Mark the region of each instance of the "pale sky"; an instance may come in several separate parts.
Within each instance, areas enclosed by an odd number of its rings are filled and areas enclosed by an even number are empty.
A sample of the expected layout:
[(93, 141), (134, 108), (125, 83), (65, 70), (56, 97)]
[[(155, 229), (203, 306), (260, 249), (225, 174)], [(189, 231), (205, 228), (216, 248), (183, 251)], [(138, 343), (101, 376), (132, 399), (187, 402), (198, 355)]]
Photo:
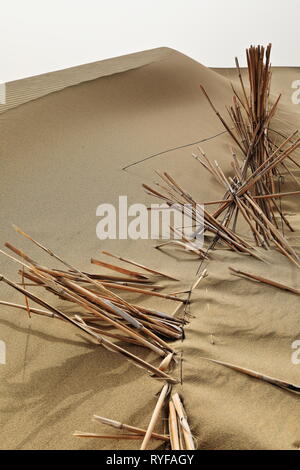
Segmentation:
[(299, 38), (300, 16), (300, 0), (122, 0), (0, 0), (1, 11), (0, 47), (1, 63), (0, 82), (3, 82), (130, 53), (163, 46), (171, 47), (186, 54), (207, 66), (223, 67), (234, 66), (234, 55), (244, 58), (244, 49), (251, 44), (273, 42), (273, 65), (292, 66), (300, 66)]

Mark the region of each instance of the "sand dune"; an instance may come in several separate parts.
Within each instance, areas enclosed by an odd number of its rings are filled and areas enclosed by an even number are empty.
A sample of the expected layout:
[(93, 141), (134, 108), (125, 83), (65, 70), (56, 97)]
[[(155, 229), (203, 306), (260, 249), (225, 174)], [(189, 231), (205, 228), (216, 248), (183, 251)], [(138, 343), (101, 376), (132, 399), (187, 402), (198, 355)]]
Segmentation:
[[(191, 156), (200, 142), (210, 158), (219, 160), (226, 173), (230, 172), (228, 153), (229, 139), (199, 89), (200, 82), (222, 111), (231, 100), (231, 71), (213, 71), (173, 50), (163, 48), (115, 60), (106, 64), (98, 63), (25, 80), (13, 85), (11, 98), (0, 117), (2, 135), (1, 158), (1, 245), (8, 240), (22, 248), (28, 245), (11, 231), (11, 223), (16, 223), (80, 268), (92, 271), (88, 260), (104, 249), (123, 254), (178, 276), (185, 287), (194, 280), (198, 266), (196, 259), (174, 251), (164, 254), (153, 250), (153, 242), (128, 240), (100, 242), (96, 237), (96, 207), (103, 202), (116, 203), (119, 195), (128, 195), (129, 203), (154, 201), (140, 188), (143, 182), (152, 182), (155, 168), (166, 169), (200, 201), (221, 197), (219, 187)], [(183, 343), (179, 342), (174, 346), (178, 352), (183, 351), (183, 385), (176, 388), (184, 395), (186, 409), (200, 449), (297, 449), (300, 443), (299, 425), (300, 409), (299, 398), (201, 359), (206, 356), (230, 362), (299, 384), (300, 367), (291, 363), (291, 343), (300, 338), (298, 299), (291, 294), (274, 291), (230, 276), (228, 266), (243, 267), (298, 286), (299, 272), (277, 253), (269, 252), (270, 266), (229, 252), (216, 251), (209, 266), (210, 276), (195, 293), (191, 310), (194, 316)], [(7, 365), (0, 366), (1, 448), (34, 449), (105, 449), (135, 448), (137, 443), (74, 439), (71, 433), (76, 429), (99, 432), (100, 426), (89, 421), (93, 413), (140, 426), (147, 426), (161, 384), (130, 364), (101, 349), (92, 349), (84, 339), (64, 325), (38, 318), (28, 319), (25, 314), (0, 307), (0, 338), (7, 343)], [(299, 107), (289, 103), (285, 85), (300, 69), (274, 69), (275, 92), (283, 89), (284, 98), (275, 127), (298, 128), (300, 123)], [(293, 234), (294, 246), (299, 244), (299, 202), (294, 199), (284, 204), (297, 231)], [(14, 280), (17, 267), (1, 257), (1, 271)], [(21, 302), (22, 298), (0, 285), (0, 299)], [(149, 302), (169, 312), (175, 307), (169, 301)], [(153, 361), (152, 353), (144, 353), (145, 358)], [(32, 250), (43, 260), (44, 254)], [(295, 183), (288, 182), (287, 188), (295, 187)]]
[(111, 59), (90, 63), (40, 75), (6, 83), (6, 104), (0, 104), (0, 113), (46, 95), (63, 89), (67, 87), (75, 85), (102, 77), (111, 75), (140, 67), (155, 61), (169, 53), (167, 48), (160, 48), (151, 50), (140, 52)]

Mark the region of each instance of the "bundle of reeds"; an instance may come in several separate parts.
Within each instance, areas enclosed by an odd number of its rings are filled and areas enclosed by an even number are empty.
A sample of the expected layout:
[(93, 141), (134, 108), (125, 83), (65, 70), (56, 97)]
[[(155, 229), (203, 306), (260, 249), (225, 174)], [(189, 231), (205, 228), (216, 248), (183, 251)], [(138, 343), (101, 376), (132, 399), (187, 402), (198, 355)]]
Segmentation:
[[(270, 64), (271, 44), (266, 49), (262, 46), (251, 47), (247, 51), (249, 86), (248, 93), (237, 58), (236, 62), (240, 83), (240, 93), (234, 89), (233, 103), (228, 110), (231, 123), (227, 123), (215, 106), (203, 87), (201, 88), (209, 103), (230, 136), (236, 149), (232, 151), (232, 176), (227, 176), (217, 162), (212, 163), (200, 147), (200, 155), (193, 155), (201, 164), (218, 182), (226, 190), (221, 200), (200, 202), (205, 205), (220, 205), (215, 211), (211, 212), (204, 208), (203, 230), (205, 234), (212, 233), (214, 237), (212, 247), (218, 242), (227, 245), (232, 250), (250, 255), (262, 260), (254, 246), (266, 248), (273, 246), (300, 268), (300, 258), (284, 235), (284, 226), (294, 231), (277, 200), (284, 197), (299, 195), (300, 191), (282, 193), (280, 183), (283, 171), (296, 180), (286, 161), (299, 168), (299, 164), (293, 159), (293, 153), (300, 147), (300, 139), (296, 131), (287, 136), (280, 132), (281, 142), (275, 142), (272, 137), (273, 131), (269, 126), (276, 113), (280, 96), (272, 103), (270, 95), (271, 85), (271, 68)], [(184, 205), (188, 204), (192, 206), (190, 213), (192, 220), (197, 223), (201, 217), (195, 199), (186, 191), (167, 173), (159, 174), (165, 186), (158, 184), (159, 190), (143, 185), (147, 192), (164, 200), (168, 205), (182, 210)], [(251, 230), (255, 244), (251, 244), (243, 237), (237, 234), (237, 223), (240, 215)], [(198, 250), (199, 257), (204, 257), (208, 254), (195, 246), (193, 237), (189, 240), (182, 240), (182, 245), (194, 252)]]
[(166, 414), (167, 418), (170, 444), (171, 450), (195, 450), (195, 446), (194, 439), (189, 426), (183, 404), (178, 393), (173, 394), (171, 398), (168, 397), (171, 393), (171, 389), (170, 385), (165, 385), (160, 394), (145, 434), (143, 440), (140, 450), (145, 450), (147, 447), (152, 436), (153, 431), (161, 413), (164, 407), (166, 408)]
[[(147, 428), (141, 428), (122, 423), (118, 421), (95, 415), (93, 416), (93, 420), (102, 424), (124, 431), (123, 433), (113, 434), (103, 434), (75, 431), (74, 436), (81, 438), (87, 438), (110, 439), (120, 440), (124, 439), (129, 440), (142, 440), (140, 450), (146, 450), (151, 439), (163, 442), (173, 450), (195, 450), (195, 442), (189, 426), (184, 408), (180, 396), (176, 393), (169, 397), (171, 392), (171, 385), (165, 384), (160, 393), (149, 423)], [(155, 427), (162, 417), (162, 413), (165, 409), (168, 426), (168, 433), (159, 433), (154, 431)]]
[[(31, 258), (28, 254), (9, 243), (4, 245), (14, 253), (14, 257), (1, 249), (0, 252), (22, 267), (19, 271), (21, 282), (17, 283), (10, 280), (1, 275), (0, 280), (24, 295), (26, 301), (24, 305), (1, 301), (0, 304), (17, 308), (27, 311), (29, 315), (34, 314), (66, 321), (89, 335), (93, 341), (112, 351), (120, 354), (133, 361), (136, 365), (144, 368), (156, 378), (167, 380), (172, 383), (177, 382), (166, 371), (170, 364), (175, 359), (175, 353), (169, 342), (182, 338), (184, 321), (169, 314), (129, 302), (115, 292), (119, 290), (123, 292), (135, 293), (167, 299), (183, 305), (187, 300), (180, 297), (176, 294), (167, 294), (157, 291), (158, 286), (156, 282), (157, 278), (175, 278), (138, 263), (128, 260), (124, 260), (139, 267), (145, 272), (132, 270), (92, 259), (93, 263), (123, 274), (119, 276), (107, 274), (92, 274), (84, 272), (66, 262), (62, 258), (21, 230), (15, 227), (17, 232), (28, 239), (52, 257), (64, 265), (65, 270), (52, 269), (44, 266)], [(45, 289), (66, 302), (71, 302), (73, 314), (68, 307), (68, 313), (51, 305), (35, 293), (28, 290), (29, 286)], [(156, 367), (126, 349), (118, 343), (132, 344), (147, 348), (163, 359), (160, 367)], [(30, 300), (39, 305), (42, 309), (35, 308), (28, 304)]]

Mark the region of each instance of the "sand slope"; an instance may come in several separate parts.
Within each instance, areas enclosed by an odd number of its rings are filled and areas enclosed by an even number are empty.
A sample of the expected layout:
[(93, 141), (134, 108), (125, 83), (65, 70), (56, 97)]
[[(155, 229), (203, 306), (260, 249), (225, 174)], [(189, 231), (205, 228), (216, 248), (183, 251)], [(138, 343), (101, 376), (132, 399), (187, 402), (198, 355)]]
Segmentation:
[[(191, 156), (199, 141), (211, 158), (217, 158), (226, 172), (230, 171), (228, 152), (229, 139), (199, 90), (199, 83), (203, 84), (219, 108), (223, 109), (231, 100), (230, 80), (171, 49), (164, 49), (141, 56), (138, 68), (83, 82), (13, 108), (0, 115), (1, 137), (1, 244), (8, 240), (46, 261), (44, 255), (14, 234), (9, 225), (16, 223), (82, 269), (90, 269), (89, 260), (104, 248), (136, 259), (179, 276), (184, 287), (194, 280), (198, 265), (194, 257), (171, 251), (166, 254), (153, 251), (152, 241), (99, 241), (96, 237), (96, 207), (103, 202), (115, 203), (119, 195), (128, 195), (129, 203), (154, 201), (141, 190), (141, 183), (152, 181), (154, 168), (166, 169), (201, 201), (220, 197), (219, 188)], [(187, 339), (175, 345), (179, 352), (183, 350), (183, 385), (177, 389), (183, 394), (187, 411), (200, 448), (221, 449), (296, 449), (300, 443), (299, 419), (300, 405), (298, 397), (202, 360), (201, 355), (236, 363), (299, 384), (300, 367), (291, 363), (291, 343), (300, 337), (298, 298), (228, 276), (228, 265), (243, 267), (295, 285), (299, 284), (299, 272), (278, 254), (268, 253), (273, 265), (268, 266), (227, 252), (217, 252), (209, 266), (210, 276), (194, 295), (192, 311), (195, 317), (187, 330)], [(101, 427), (89, 421), (93, 413), (146, 427), (155, 402), (155, 395), (161, 385), (130, 364), (100, 348), (95, 349), (69, 327), (39, 318), (28, 319), (26, 315), (0, 307), (0, 338), (7, 343), (7, 366), (0, 366), (1, 448), (33, 449), (134, 448), (137, 444), (117, 441), (81, 441), (70, 436), (75, 429), (100, 431)], [(298, 107), (285, 101), (275, 126), (299, 127), (300, 121)], [(298, 203), (295, 199), (286, 204), (292, 222), (299, 229)], [(15, 279), (16, 267), (1, 257), (1, 271)], [(22, 298), (0, 285), (1, 299), (22, 302)], [(175, 306), (165, 301), (150, 304), (170, 312)], [(293, 235), (295, 246), (299, 241), (299, 231)], [(151, 353), (144, 353), (146, 359), (156, 361)], [(115, 62), (114, 69), (120, 71), (119, 64)], [(59, 300), (49, 297), (58, 306)]]

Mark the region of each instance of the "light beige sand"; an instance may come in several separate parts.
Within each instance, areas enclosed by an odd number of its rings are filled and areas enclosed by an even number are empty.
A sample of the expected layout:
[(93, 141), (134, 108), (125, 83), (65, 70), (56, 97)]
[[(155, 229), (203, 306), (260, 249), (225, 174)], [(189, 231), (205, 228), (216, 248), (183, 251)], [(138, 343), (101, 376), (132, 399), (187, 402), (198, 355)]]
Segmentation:
[[(199, 90), (199, 83), (203, 84), (219, 108), (223, 109), (231, 100), (230, 84), (227, 78), (172, 50), (158, 50), (159, 58), (144, 66), (70, 87), (9, 110), (1, 115), (1, 244), (8, 240), (32, 253), (41, 260), (51, 264), (44, 254), (13, 233), (10, 224), (15, 222), (79, 268), (91, 270), (88, 260), (105, 249), (133, 258), (180, 277), (182, 287), (195, 279), (198, 263), (194, 256), (172, 250), (165, 254), (153, 250), (151, 241), (99, 241), (96, 237), (96, 207), (103, 202), (116, 202), (118, 195), (128, 194), (129, 202), (154, 202), (141, 190), (141, 183), (153, 181), (153, 169), (166, 169), (201, 201), (220, 197), (219, 188), (190, 155), (198, 145), (184, 146), (198, 140), (211, 158), (217, 158), (227, 173), (231, 170), (228, 155), (228, 138), (214, 115)], [(209, 265), (209, 276), (195, 293), (191, 310), (195, 317), (186, 331), (186, 340), (175, 345), (177, 352), (183, 351), (183, 385), (176, 388), (184, 398), (186, 410), (200, 449), (297, 449), (300, 445), (300, 398), (293, 395), (201, 359), (205, 356), (238, 364), (300, 385), (300, 367), (291, 363), (292, 341), (300, 339), (299, 300), (296, 296), (232, 277), (228, 273), (228, 266), (240, 267), (299, 287), (299, 272), (277, 253), (269, 252), (270, 266), (233, 253), (217, 251)], [(109, 449), (136, 448), (136, 442), (117, 441), (81, 440), (71, 437), (75, 429), (98, 432), (105, 429), (89, 420), (93, 413), (140, 426), (148, 424), (161, 385), (128, 362), (99, 347), (95, 348), (69, 326), (40, 318), (27, 319), (27, 314), (0, 307), (0, 338), (7, 343), (7, 365), (0, 365), (1, 449)], [(285, 130), (300, 125), (299, 108), (286, 100), (282, 106), (277, 127)], [(284, 205), (298, 231), (293, 236), (295, 246), (299, 245), (299, 200), (293, 199)], [(279, 69), (274, 72), (275, 89), (284, 88), (294, 71)], [(1, 271), (11, 278), (16, 278), (16, 266), (1, 257)], [(0, 299), (22, 302), (22, 297), (0, 285)], [(152, 300), (149, 304), (170, 312), (175, 308), (172, 302)], [(169, 151), (123, 171), (124, 166), (164, 151)], [(152, 353), (139, 352), (148, 360), (158, 363)], [(61, 303), (49, 294), (55, 306)], [(288, 182), (286, 191), (296, 184)], [(295, 69), (296, 80), (300, 69)]]
[(0, 113), (1, 113), (25, 103), (63, 89), (69, 86), (75, 85), (102, 77), (107, 76), (137, 68), (158, 60), (169, 51), (165, 48), (158, 48), (123, 56), (86, 64), (61, 70), (10, 82), (6, 83), (6, 103), (0, 103)]

